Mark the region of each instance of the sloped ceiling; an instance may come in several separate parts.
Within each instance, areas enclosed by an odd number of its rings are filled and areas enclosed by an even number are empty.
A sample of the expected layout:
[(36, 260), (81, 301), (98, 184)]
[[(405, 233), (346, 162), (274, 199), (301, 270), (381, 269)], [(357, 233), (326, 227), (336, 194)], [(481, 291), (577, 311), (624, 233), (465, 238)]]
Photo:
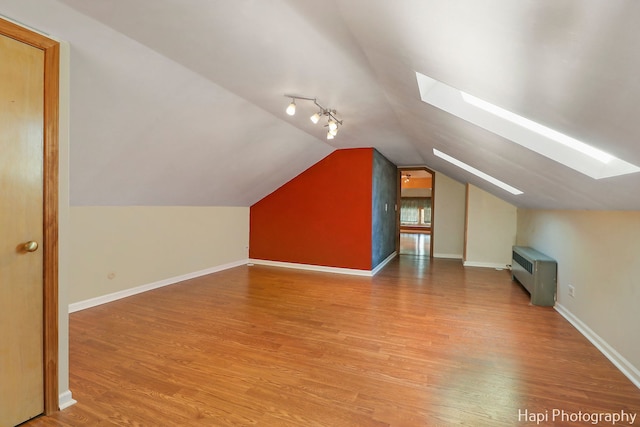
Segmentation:
[[(426, 165), (461, 182), (470, 182), (520, 207), (563, 209), (640, 209), (640, 174), (594, 180), (420, 101), (416, 71), (580, 139), (629, 162), (640, 165), (640, 121), (635, 117), (640, 93), (640, 2), (630, 1), (573, 0), (539, 1), (486, 0), (332, 0), (321, 2), (305, 0), (0, 0), (0, 13), (71, 43), (71, 201), (73, 205), (224, 205), (249, 206), (337, 148), (374, 147), (398, 166)], [(285, 116), (286, 93), (315, 97), (325, 106), (337, 109), (345, 124), (335, 139), (327, 142), (323, 128), (308, 121), (314, 105), (300, 101), (297, 116)], [(515, 197), (433, 156), (434, 147), (524, 191)]]

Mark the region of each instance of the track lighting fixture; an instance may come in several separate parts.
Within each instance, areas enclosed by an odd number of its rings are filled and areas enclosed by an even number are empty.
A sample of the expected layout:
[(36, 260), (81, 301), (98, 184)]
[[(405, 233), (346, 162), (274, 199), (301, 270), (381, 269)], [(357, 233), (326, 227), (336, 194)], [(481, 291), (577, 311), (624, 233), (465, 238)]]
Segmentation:
[(316, 125), (324, 115), (327, 117), (327, 124), (324, 126), (328, 127), (327, 139), (333, 139), (337, 134), (338, 130), (338, 126), (344, 123), (336, 117), (337, 113), (336, 109), (329, 109), (324, 107), (318, 103), (316, 98), (314, 98), (285, 94), (284, 97), (291, 98), (291, 102), (287, 108), (286, 113), (291, 116), (295, 115), (296, 109), (295, 100), (304, 100), (311, 101), (321, 110), (311, 115), (310, 120)]

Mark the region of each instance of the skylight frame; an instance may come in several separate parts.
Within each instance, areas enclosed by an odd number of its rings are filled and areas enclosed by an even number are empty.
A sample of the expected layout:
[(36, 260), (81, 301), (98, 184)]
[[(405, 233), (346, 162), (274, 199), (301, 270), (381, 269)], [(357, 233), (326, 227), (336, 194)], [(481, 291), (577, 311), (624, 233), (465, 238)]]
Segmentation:
[(433, 154), (438, 157), (488, 182), (514, 195), (519, 195), (524, 194), (522, 191), (500, 180), (477, 169), (457, 159), (434, 148), (433, 150)]
[(495, 115), (541, 135), (589, 156), (606, 164), (614, 160), (613, 156), (585, 143), (560, 132), (554, 130), (534, 121), (528, 119), (464, 92), (460, 91), (464, 101)]
[(640, 167), (624, 161), (576, 139), (478, 98), (417, 72), (416, 76), (422, 101), (432, 105), (489, 131), (594, 179), (600, 179), (639, 172)]

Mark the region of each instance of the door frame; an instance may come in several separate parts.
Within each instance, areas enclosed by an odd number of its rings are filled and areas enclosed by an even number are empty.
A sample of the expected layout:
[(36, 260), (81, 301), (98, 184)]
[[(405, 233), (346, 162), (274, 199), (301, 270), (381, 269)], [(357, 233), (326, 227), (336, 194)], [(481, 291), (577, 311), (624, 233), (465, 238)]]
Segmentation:
[(435, 226), (436, 188), (435, 189), (436, 175), (434, 171), (425, 166), (407, 166), (405, 167), (398, 167), (397, 194), (396, 224), (397, 228), (396, 247), (398, 254), (400, 253), (400, 222), (401, 192), (402, 174), (409, 171), (423, 170), (430, 174), (432, 178), (431, 209), (431, 220), (430, 243), (429, 258), (433, 258)]
[(44, 51), (44, 105), (43, 142), (44, 146), (43, 169), (43, 287), (43, 360), (44, 392), (44, 415), (58, 411), (59, 400), (58, 385), (58, 359), (59, 355), (58, 342), (58, 192), (59, 159), (58, 155), (59, 139), (59, 64), (60, 48), (59, 43), (35, 32), (0, 18), (0, 34)]

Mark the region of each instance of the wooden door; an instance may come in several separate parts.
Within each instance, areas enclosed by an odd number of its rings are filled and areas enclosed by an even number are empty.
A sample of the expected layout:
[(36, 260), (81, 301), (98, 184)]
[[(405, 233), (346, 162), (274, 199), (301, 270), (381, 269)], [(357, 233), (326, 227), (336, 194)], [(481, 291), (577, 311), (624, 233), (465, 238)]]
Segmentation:
[(44, 412), (43, 295), (43, 215), (44, 51), (0, 34), (0, 290), (0, 426), (14, 426)]
[[(58, 410), (58, 257), (58, 158), (60, 45), (57, 41), (0, 18), (0, 35), (13, 40), (2, 39), (4, 43), (10, 46), (16, 41), (40, 50), (44, 55), (44, 64), (43, 115), (41, 123), (43, 127), (43, 138), (42, 171), (43, 183), (42, 222), (39, 227), (43, 235), (39, 255), (42, 259), (43, 307), (39, 317), (42, 327), (42, 340), (43, 356), (41, 365), (44, 376), (44, 413), (49, 414)], [(0, 167), (0, 208), (11, 209), (9, 201), (5, 202), (5, 189), (11, 188), (11, 180), (15, 177), (9, 173), (3, 173), (4, 163)], [(8, 322), (16, 323), (16, 317), (0, 317), (0, 344), (9, 340), (9, 336), (3, 335), (2, 326)], [(2, 91), (13, 86), (11, 82), (0, 91), (0, 115), (4, 110), (11, 112), (10, 104), (15, 100), (9, 99), (3, 104)], [(3, 360), (8, 360), (10, 352), (5, 355), (0, 349), (0, 385), (7, 383), (4, 376), (4, 369)], [(3, 258), (4, 246), (0, 243), (0, 270), (9, 264), (12, 255)], [(4, 397), (0, 386), (0, 425), (3, 425), (4, 408), (3, 403)], [(0, 158), (5, 157), (2, 132), (0, 132)], [(5, 227), (0, 219), (0, 242), (5, 240)], [(11, 253), (18, 254), (23, 242), (16, 242)], [(3, 58), (0, 62), (0, 69), (7, 70), (12, 68), (3, 68), (8, 63)], [(6, 281), (0, 275), (0, 288), (4, 287)], [(34, 123), (29, 122), (30, 127), (27, 133), (32, 132)], [(1, 77), (4, 83), (10, 78)], [(0, 213), (0, 218), (4, 218), (6, 214)], [(13, 218), (20, 218), (14, 213)], [(2, 295), (0, 301), (6, 300)], [(18, 368), (11, 366), (12, 370)]]

